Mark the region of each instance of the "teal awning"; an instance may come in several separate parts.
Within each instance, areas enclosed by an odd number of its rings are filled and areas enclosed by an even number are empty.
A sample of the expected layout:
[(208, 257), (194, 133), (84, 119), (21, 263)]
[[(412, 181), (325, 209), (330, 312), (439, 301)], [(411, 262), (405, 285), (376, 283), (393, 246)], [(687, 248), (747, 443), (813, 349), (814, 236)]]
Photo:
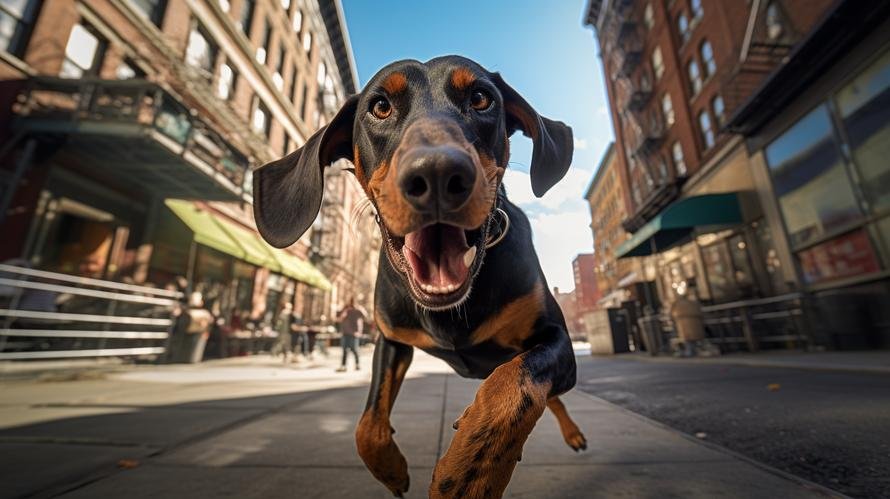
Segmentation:
[(742, 223), (742, 215), (737, 192), (709, 194), (690, 197), (676, 201), (670, 205), (636, 232), (626, 241), (619, 246), (616, 252), (616, 258), (620, 258), (651, 255), (668, 249), (690, 238), (694, 232), (702, 233), (711, 232)]

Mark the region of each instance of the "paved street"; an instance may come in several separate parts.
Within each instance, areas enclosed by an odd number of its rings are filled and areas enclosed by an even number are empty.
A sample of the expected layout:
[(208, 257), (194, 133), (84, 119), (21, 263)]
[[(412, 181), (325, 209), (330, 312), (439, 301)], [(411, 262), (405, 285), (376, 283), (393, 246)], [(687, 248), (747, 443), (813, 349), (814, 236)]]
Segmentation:
[[(747, 456), (855, 497), (890, 497), (890, 377), (887, 353), (880, 357), (876, 353), (852, 356), (840, 353), (773, 356), (767, 353), (734, 359), (730, 356), (712, 361), (649, 360), (637, 357), (600, 357), (581, 362), (578, 386), (585, 391), (687, 433), (721, 445)], [(876, 371), (882, 358), (885, 373), (852, 372), (851, 361), (859, 360), (863, 369)], [(767, 367), (776, 360), (809, 369)], [(758, 366), (732, 365), (726, 361), (762, 364)], [(848, 371), (814, 369), (844, 368)]]
[[(132, 366), (70, 376), (44, 376), (42, 380), (7, 381), (0, 384), (0, 423), (0, 497), (220, 497), (383, 498), (389, 495), (364, 468), (354, 451), (353, 430), (365, 398), (368, 371), (334, 374), (331, 361), (308, 366), (285, 366), (267, 356), (208, 363), (200, 366)], [(632, 414), (598, 398), (576, 392), (564, 398), (570, 411), (587, 435), (591, 450), (576, 455), (563, 443), (553, 417), (546, 413), (529, 441), (506, 496), (518, 498), (615, 497), (820, 497), (825, 493)], [(394, 419), (396, 438), (411, 465), (412, 486), (408, 497), (424, 497), (434, 462), (449, 442), (452, 422), (473, 398), (477, 382), (459, 379), (433, 358), (417, 355), (397, 404)], [(583, 372), (588, 375), (608, 363), (584, 357)]]

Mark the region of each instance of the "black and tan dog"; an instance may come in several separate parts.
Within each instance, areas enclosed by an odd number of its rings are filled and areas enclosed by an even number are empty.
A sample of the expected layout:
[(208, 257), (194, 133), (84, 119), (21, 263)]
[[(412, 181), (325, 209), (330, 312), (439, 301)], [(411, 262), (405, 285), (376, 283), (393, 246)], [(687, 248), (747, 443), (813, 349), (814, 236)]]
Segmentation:
[(416, 347), (444, 360), (461, 376), (485, 379), (470, 405), (456, 423), (453, 442), (435, 467), (429, 497), (501, 497), (531, 431), (547, 406), (555, 414), (567, 444), (576, 450), (587, 448), (585, 440), (558, 397), (575, 386), (576, 366), (564, 318), (548, 288), (532, 244), (530, 225), (521, 210), (507, 200), (501, 181), (509, 158), (509, 136), (519, 129), (532, 139), (534, 147), (530, 170), (533, 192), (540, 196), (563, 177), (571, 161), (573, 146), (571, 128), (541, 116), (499, 76), (464, 58), (450, 55), (424, 63), (408, 60), (389, 65), (372, 78), (361, 94), (350, 97), (330, 123), (311, 137), (301, 149), (256, 171), (254, 179), (255, 215), (260, 232), (270, 244), (283, 248), (295, 242), (313, 222), (323, 199), (323, 168), (342, 158), (352, 159), (355, 175), (376, 208), (383, 237), (375, 299), (376, 322), (381, 334), (374, 354), (372, 383), (368, 403), (355, 432), (358, 452), (374, 476), (399, 497), (409, 486), (406, 461), (394, 440), (389, 416)]

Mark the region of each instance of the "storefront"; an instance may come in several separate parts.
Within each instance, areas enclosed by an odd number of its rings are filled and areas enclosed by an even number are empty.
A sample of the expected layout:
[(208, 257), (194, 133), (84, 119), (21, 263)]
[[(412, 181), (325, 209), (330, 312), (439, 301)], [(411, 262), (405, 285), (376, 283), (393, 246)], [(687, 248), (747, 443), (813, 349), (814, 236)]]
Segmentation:
[[(775, 246), (788, 245), (797, 286), (811, 296), (811, 312), (819, 340), (832, 348), (890, 348), (890, 165), (890, 42), (887, 35), (890, 25), (886, 20), (871, 31), (852, 34), (843, 24), (855, 19), (855, 12), (839, 11), (821, 26), (784, 68), (770, 77), (755, 100), (734, 117), (731, 127), (747, 136), (754, 160), (766, 171), (774, 196), (774, 208), (779, 215), (784, 239)], [(844, 54), (830, 59), (825, 53)]]

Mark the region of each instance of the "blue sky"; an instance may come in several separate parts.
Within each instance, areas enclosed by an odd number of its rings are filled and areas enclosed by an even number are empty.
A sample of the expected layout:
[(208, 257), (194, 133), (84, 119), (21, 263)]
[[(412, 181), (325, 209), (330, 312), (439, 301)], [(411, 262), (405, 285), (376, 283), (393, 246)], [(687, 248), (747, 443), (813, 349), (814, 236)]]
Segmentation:
[(512, 162), (504, 179), (509, 199), (523, 207), (529, 216), (535, 233), (535, 242), (549, 285), (568, 291), (574, 287), (571, 262), (576, 254), (593, 251), (589, 211), (582, 196), (612, 135), (599, 58), (592, 30), (581, 26), (585, 0), (552, 2), (459, 0), (447, 2), (342, 0), (361, 85), (389, 62), (409, 58), (424, 61), (440, 55), (457, 54), (471, 58), (490, 70), (497, 71), (544, 116), (566, 122), (573, 128), (576, 146), (572, 167), (566, 177), (541, 199), (534, 198), (528, 183), (528, 167), (531, 155), (531, 141), (518, 133), (511, 140)]

